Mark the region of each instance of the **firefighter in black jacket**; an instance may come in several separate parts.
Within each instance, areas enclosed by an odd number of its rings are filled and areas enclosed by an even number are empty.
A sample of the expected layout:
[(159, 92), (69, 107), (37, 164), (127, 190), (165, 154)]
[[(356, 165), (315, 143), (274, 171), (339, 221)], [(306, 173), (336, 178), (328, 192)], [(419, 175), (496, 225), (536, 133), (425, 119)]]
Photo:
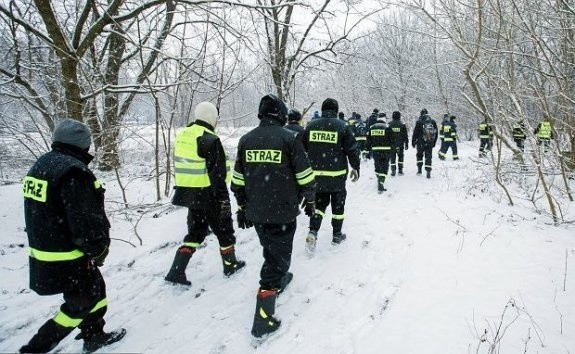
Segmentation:
[(448, 121), (443, 121), (441, 125), (441, 134), (443, 135), (443, 139), (440, 150), (438, 154), (441, 160), (445, 160), (448, 151), (451, 147), (452, 156), (453, 160), (458, 160), (457, 139), (457, 127), (455, 123), (456, 116), (451, 115)]
[(414, 128), (412, 136), (412, 146), (417, 148), (416, 157), (417, 161), (418, 175), (422, 174), (422, 167), (424, 163), (424, 156), (425, 158), (425, 163), (426, 177), (431, 179), (432, 161), (432, 150), (436, 144), (438, 135), (437, 124), (428, 114), (428, 110), (424, 109), (420, 112), (420, 116)]
[(378, 188), (378, 192), (381, 193), (386, 190), (384, 184), (388, 174), (390, 156), (392, 153), (392, 129), (386, 123), (384, 117), (380, 117), (370, 128), (367, 135), (367, 145), (372, 153), (374, 159), (375, 173), (377, 178)]
[(301, 143), (303, 140), (303, 136), (305, 132), (305, 128), (301, 125), (302, 115), (298, 110), (294, 109), (290, 109), (288, 113), (288, 120), (287, 124), (285, 128), (292, 131), (296, 133), (298, 139)]
[(40, 295), (51, 295), (63, 293), (64, 302), (55, 316), (43, 324), (27, 345), (21, 347), (20, 352), (27, 353), (48, 352), (77, 327), (81, 330), (85, 352), (91, 352), (121, 339), (125, 333), (124, 328), (106, 334), (103, 329), (105, 322), (103, 317), (107, 309), (105, 282), (98, 268), (103, 265), (110, 244), (109, 231), (110, 225), (104, 210), (104, 190), (88, 166), (93, 157), (88, 152), (91, 142), (91, 132), (85, 124), (71, 119), (64, 119), (56, 126), (52, 138), (52, 150), (39, 158), (29, 171), (23, 182), (25, 222), (29, 245), (30, 288)]
[(522, 120), (519, 121), (514, 123), (512, 127), (512, 132), (514, 140), (518, 149), (522, 152), (524, 152), (526, 135), (526, 131), (525, 122)]
[(399, 175), (403, 175), (404, 155), (404, 150), (407, 150), (409, 145), (408, 135), (406, 126), (401, 120), (401, 113), (398, 111), (394, 111), (392, 114), (392, 120), (389, 126), (391, 129), (391, 142), (392, 146), (390, 159), (391, 161), (391, 175), (394, 176), (396, 175), (396, 167)]
[(235, 195), (238, 205), (237, 219), (239, 227), (244, 228), (255, 227), (263, 249), (264, 262), (260, 274), (260, 287), (257, 293), (257, 302), (251, 334), (258, 338), (279, 328), (281, 322), (274, 317), (276, 297), (282, 292), (293, 277), (289, 270), (292, 252), (293, 240), (296, 228), (296, 218), (299, 213), (298, 195), (302, 194), (305, 199), (305, 212), (308, 216), (314, 213), (315, 185), (314, 174), (303, 146), (293, 133), (282, 127), (286, 121), (287, 110), (283, 102), (273, 95), (266, 95), (261, 99), (258, 116), (261, 124), (240, 138), (238, 145), (237, 158), (233, 172), (231, 188)]
[(317, 180), (316, 209), (310, 220), (310, 230), (306, 240), (307, 252), (314, 253), (318, 230), (319, 231), (326, 208), (331, 202), (333, 235), (332, 244), (338, 244), (347, 238), (342, 232), (346, 194), (345, 187), (348, 169), (348, 159), (352, 169), (350, 177), (354, 183), (359, 177), (360, 160), (357, 150), (357, 144), (349, 125), (337, 118), (338, 102), (334, 99), (328, 98), (322, 104), (322, 118), (313, 121), (308, 124), (304, 138), (304, 143)]
[(237, 260), (234, 247), (236, 240), (234, 233), (229, 196), (226, 183), (231, 177), (230, 166), (219, 137), (215, 134), (214, 129), (219, 118), (217, 109), (211, 102), (201, 102), (195, 108), (195, 121), (189, 125), (177, 134), (174, 152), (175, 174), (175, 191), (172, 201), (174, 205), (188, 207), (187, 219), (188, 233), (184, 238), (183, 243), (177, 250), (171, 267), (165, 278), (167, 282), (186, 285), (192, 285), (186, 277), (185, 271), (190, 259), (208, 234), (208, 226), (218, 238), (223, 266), (224, 275), (229, 276), (245, 266), (245, 261)]

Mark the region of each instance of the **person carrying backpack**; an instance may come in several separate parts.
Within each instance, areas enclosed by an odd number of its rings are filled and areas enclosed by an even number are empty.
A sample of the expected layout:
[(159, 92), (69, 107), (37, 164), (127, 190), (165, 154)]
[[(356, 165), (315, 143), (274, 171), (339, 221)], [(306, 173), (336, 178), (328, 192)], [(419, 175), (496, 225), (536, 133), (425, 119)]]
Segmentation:
[(481, 123), (479, 125), (479, 136), (480, 140), (479, 155), (480, 158), (485, 157), (491, 151), (492, 147), (493, 134), (492, 131), (492, 126), (486, 119)]
[(416, 155), (417, 161), (418, 175), (421, 175), (425, 156), (425, 163), (426, 177), (431, 179), (432, 161), (432, 151), (436, 144), (438, 136), (438, 130), (436, 121), (431, 118), (428, 114), (428, 112), (425, 108), (420, 112), (420, 116), (415, 126), (412, 137), (412, 146), (417, 149)]

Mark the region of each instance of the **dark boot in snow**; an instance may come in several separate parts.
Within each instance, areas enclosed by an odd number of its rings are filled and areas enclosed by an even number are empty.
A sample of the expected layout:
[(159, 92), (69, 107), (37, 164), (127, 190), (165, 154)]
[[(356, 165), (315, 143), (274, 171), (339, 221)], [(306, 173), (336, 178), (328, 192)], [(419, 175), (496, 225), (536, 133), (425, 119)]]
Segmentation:
[(281, 286), (277, 291), (277, 295), (279, 295), (283, 293), (287, 287), (291, 282), (293, 278), (293, 273), (289, 272), (287, 272), (286, 275), (285, 274), (283, 278), (282, 276)]
[(386, 190), (384, 186), (385, 178), (384, 176), (379, 176), (377, 177), (378, 183), (378, 193), (380, 193), (380, 194)]
[(169, 272), (166, 276), (165, 280), (172, 283), (185, 285), (190, 286), (192, 282), (187, 280), (185, 272), (190, 259), (195, 251), (195, 249), (190, 247), (185, 246), (181, 246), (176, 252), (174, 260)]
[(391, 176), (395, 176), (396, 174), (396, 170), (397, 169), (393, 168), (391, 170)]
[(336, 232), (333, 234), (332, 243), (332, 244), (336, 245), (342, 243), (346, 238), (346, 234), (345, 234), (341, 232)]
[(27, 344), (20, 348), (20, 353), (45, 353), (57, 346), (60, 341), (73, 331), (74, 327), (65, 327), (58, 324), (52, 319), (50, 319), (42, 325), (38, 331)]
[(404, 170), (400, 167), (398, 171), (398, 175), (400, 176), (404, 175), (403, 171)]
[(226, 276), (230, 276), (238, 271), (244, 267), (246, 263), (241, 260), (237, 260), (235, 253), (235, 249), (233, 245), (223, 249), (220, 249), (220, 253), (222, 258), (224, 275)]
[(276, 331), (282, 322), (273, 317), (275, 310), (275, 304), (277, 296), (277, 290), (266, 290), (260, 289), (257, 294), (257, 300), (255, 314), (251, 334), (255, 337), (259, 338), (275, 331)]
[(422, 173), (422, 169), (419, 165), (418, 168), (417, 175), (421, 175)]
[(91, 353), (103, 347), (119, 341), (125, 336), (126, 332), (125, 328), (121, 328), (108, 333), (107, 333), (102, 330), (98, 333), (89, 333), (83, 334), (84, 342), (83, 349), (84, 353)]
[(431, 178), (431, 171), (429, 170), (425, 171), (427, 172), (426, 176), (427, 178)]
[(313, 255), (315, 251), (317, 239), (317, 231), (315, 230), (310, 230), (309, 233), (306, 238), (306, 245), (305, 247), (308, 254)]

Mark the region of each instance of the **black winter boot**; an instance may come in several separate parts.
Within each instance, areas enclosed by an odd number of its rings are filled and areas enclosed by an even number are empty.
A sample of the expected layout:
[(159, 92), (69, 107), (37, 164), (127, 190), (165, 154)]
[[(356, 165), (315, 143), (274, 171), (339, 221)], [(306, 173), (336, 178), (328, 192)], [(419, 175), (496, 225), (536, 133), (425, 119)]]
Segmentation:
[(402, 176), (403, 174), (404, 176), (403, 170), (401, 166), (401, 164), (398, 170), (398, 175)]
[(257, 294), (257, 300), (254, 320), (251, 332), (253, 336), (258, 338), (275, 331), (276, 331), (282, 322), (273, 317), (275, 310), (275, 304), (277, 296), (277, 290), (266, 290), (260, 289)]
[(342, 243), (346, 238), (346, 234), (345, 234), (341, 232), (336, 232), (333, 234), (332, 243), (332, 244), (336, 245)]
[(83, 334), (84, 341), (83, 350), (86, 353), (91, 353), (103, 347), (111, 344), (116, 342), (120, 340), (125, 336), (126, 332), (125, 328), (121, 328), (108, 333), (102, 331), (98, 333)]
[(382, 192), (386, 191), (385, 186), (384, 188), (385, 177), (383, 176), (379, 176), (377, 177), (378, 183), (378, 193), (382, 193)]
[(229, 276), (235, 273), (244, 267), (246, 263), (241, 260), (237, 260), (235, 253), (235, 248), (233, 245), (224, 249), (220, 249), (220, 253), (222, 258), (224, 275)]
[(195, 251), (195, 249), (190, 247), (185, 246), (181, 246), (176, 252), (174, 260), (169, 272), (166, 276), (165, 280), (172, 283), (186, 285), (190, 286), (192, 281), (188, 281), (186, 277), (185, 271), (190, 259)]
[(38, 331), (27, 344), (21, 347), (19, 351), (21, 353), (45, 353), (57, 346), (60, 341), (73, 331), (74, 327), (65, 327), (58, 324), (52, 319), (50, 319), (42, 325)]
[(396, 174), (396, 170), (397, 169), (393, 168), (391, 170), (391, 176), (395, 176)]
[(426, 176), (427, 178), (431, 178), (431, 170), (427, 170), (426, 172), (427, 172)]
[(421, 175), (422, 174), (422, 170), (421, 166), (418, 166), (418, 168), (417, 175)]

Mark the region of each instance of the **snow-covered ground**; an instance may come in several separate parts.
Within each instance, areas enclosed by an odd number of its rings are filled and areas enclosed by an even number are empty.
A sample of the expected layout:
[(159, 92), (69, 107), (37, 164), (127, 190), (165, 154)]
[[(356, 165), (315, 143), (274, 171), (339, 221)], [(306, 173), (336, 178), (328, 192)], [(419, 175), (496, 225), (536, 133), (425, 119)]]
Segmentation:
[[(248, 263), (246, 269), (228, 279), (224, 277), (216, 239), (210, 236), (205, 247), (194, 255), (186, 272), (193, 285), (189, 290), (164, 283), (163, 278), (186, 231), (186, 209), (168, 210), (154, 218), (151, 213), (144, 214), (136, 227), (144, 245), (135, 247), (114, 239), (110, 255), (102, 269), (107, 283), (109, 305), (106, 328), (125, 327), (128, 332), (122, 341), (105, 349), (110, 352), (177, 353), (485, 353), (575, 353), (575, 228), (573, 222), (554, 226), (547, 215), (535, 212), (525, 192), (533, 182), (529, 176), (521, 183), (526, 188), (510, 187), (516, 206), (509, 206), (494, 181), (481, 181), (493, 167), (476, 162), (477, 143), (462, 143), (460, 147), (460, 161), (434, 159), (433, 177), (429, 180), (416, 174), (414, 149), (406, 151), (405, 176), (389, 177), (385, 194), (377, 194), (372, 161), (363, 162), (360, 181), (349, 184), (344, 230), (349, 238), (341, 246), (332, 246), (329, 212), (320, 232), (316, 257), (309, 259), (303, 250), (308, 220), (303, 214), (299, 217), (292, 261), (293, 283), (278, 300), (276, 312), (283, 325), (277, 334), (255, 348), (250, 335), (262, 256), (255, 229), (237, 230), (237, 255)], [(40, 297), (28, 289), (27, 257), (20, 185), (0, 186), (0, 289), (0, 352), (16, 352), (58, 308), (62, 300), (59, 296)], [(111, 213), (112, 237), (138, 244), (133, 228), (139, 214)], [(152, 201), (155, 194), (152, 181), (132, 180), (128, 188), (129, 200)], [(82, 343), (70, 335), (56, 348), (61, 352), (81, 352)], [(114, 179), (106, 182), (108, 202), (119, 201), (119, 191)], [(575, 219), (574, 203), (564, 202), (561, 209), (567, 220)], [(118, 209), (117, 204), (109, 203), (109, 209)]]

